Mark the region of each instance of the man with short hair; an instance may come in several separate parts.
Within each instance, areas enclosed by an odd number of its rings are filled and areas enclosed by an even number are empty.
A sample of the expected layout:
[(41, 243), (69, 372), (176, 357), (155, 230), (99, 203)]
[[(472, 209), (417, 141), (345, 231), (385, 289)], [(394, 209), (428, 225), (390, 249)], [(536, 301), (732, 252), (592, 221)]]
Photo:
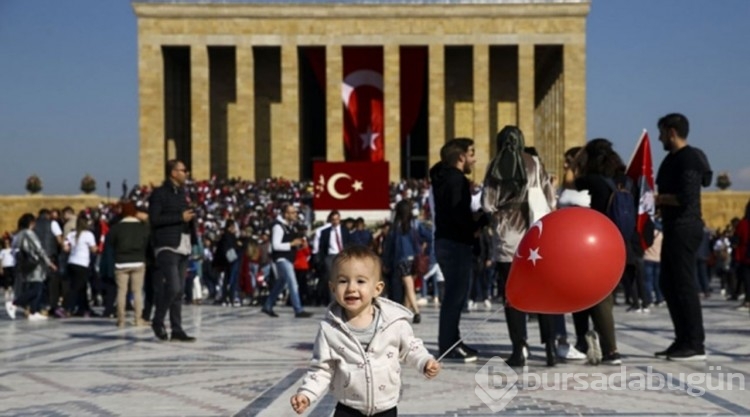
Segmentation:
[(456, 138), (446, 143), (441, 150), (441, 161), (430, 169), (434, 203), (435, 229), (435, 246), (436, 258), (445, 278), (445, 293), (440, 312), (439, 331), (439, 348), (441, 355), (447, 353), (446, 360), (467, 363), (477, 361), (476, 351), (459, 342), (460, 338), (459, 324), (463, 307), (467, 300), (473, 260), (472, 247), (475, 232), (480, 228), (473, 216), (471, 208), (471, 184), (465, 175), (471, 173), (476, 160), (473, 140), (465, 138)]
[(660, 285), (674, 326), (675, 340), (666, 350), (656, 353), (656, 357), (664, 357), (676, 361), (698, 361), (706, 359), (704, 343), (705, 339), (701, 307), (696, 279), (696, 264), (697, 252), (703, 236), (703, 229), (701, 207), (701, 186), (705, 175), (710, 169), (701, 151), (687, 144), (689, 129), (688, 119), (683, 114), (671, 113), (658, 120), (659, 140), (668, 154), (660, 165), (656, 181), (658, 192), (656, 203), (662, 213), (663, 237), (661, 256), (661, 266)]
[[(63, 242), (63, 232), (59, 224), (52, 219), (52, 213), (48, 208), (43, 208), (38, 211), (38, 216), (35, 223), (34, 231), (38, 237), (43, 249), (51, 261), (58, 266), (58, 258)], [(55, 271), (47, 270), (46, 288), (47, 302), (49, 306), (48, 311), (53, 312), (58, 308), (60, 299), (62, 295), (62, 283), (59, 274)]]
[(181, 160), (169, 160), (166, 165), (167, 177), (161, 186), (155, 189), (149, 199), (149, 218), (156, 263), (156, 275), (154, 279), (154, 293), (156, 308), (152, 323), (152, 328), (157, 338), (164, 341), (170, 339), (164, 326), (164, 321), (167, 311), (169, 311), (172, 341), (193, 342), (195, 338), (187, 335), (182, 327), (181, 316), (182, 298), (184, 293), (185, 275), (188, 259), (192, 249), (192, 245), (196, 240), (193, 224), (196, 212), (188, 206), (188, 198), (184, 187), (188, 177), (188, 171)]
[(272, 257), (275, 265), (275, 283), (261, 311), (272, 317), (279, 317), (272, 309), (285, 286), (289, 288), (291, 302), (296, 318), (303, 318), (312, 317), (311, 313), (304, 311), (300, 300), (297, 282), (293, 266), (297, 249), (304, 244), (304, 238), (297, 235), (293, 226), (298, 217), (298, 209), (292, 204), (286, 203), (281, 206), (281, 212), (274, 223), (271, 232)]

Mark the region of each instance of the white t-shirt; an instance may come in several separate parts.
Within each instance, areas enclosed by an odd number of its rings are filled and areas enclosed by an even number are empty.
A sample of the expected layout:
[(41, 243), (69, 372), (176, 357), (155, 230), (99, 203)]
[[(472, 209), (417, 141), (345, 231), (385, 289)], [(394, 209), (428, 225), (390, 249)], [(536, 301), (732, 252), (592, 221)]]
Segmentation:
[(15, 262), (14, 249), (10, 248), (0, 250), (0, 261), (3, 268), (15, 267)]
[(53, 235), (57, 238), (63, 234), (63, 232), (58, 222), (53, 220), (50, 224), (51, 226), (51, 231)]
[(87, 267), (90, 265), (90, 248), (96, 245), (94, 234), (87, 230), (83, 230), (77, 240), (75, 231), (71, 232), (67, 235), (66, 241), (70, 246), (70, 254), (68, 259), (68, 263), (80, 266)]

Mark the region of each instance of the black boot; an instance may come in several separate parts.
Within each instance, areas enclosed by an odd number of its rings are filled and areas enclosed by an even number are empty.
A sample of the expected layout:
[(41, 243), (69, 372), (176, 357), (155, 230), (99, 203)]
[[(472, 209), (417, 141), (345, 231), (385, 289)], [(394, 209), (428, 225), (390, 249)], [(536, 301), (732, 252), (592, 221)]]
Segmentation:
[(546, 358), (547, 366), (550, 367), (554, 367), (556, 364), (556, 357), (555, 342), (553, 341), (548, 341), (545, 345)]
[(514, 345), (512, 355), (506, 360), (506, 364), (511, 367), (522, 367), (526, 365), (526, 361), (528, 353), (528, 349), (524, 343)]
[(513, 348), (513, 352), (506, 362), (510, 367), (520, 367), (525, 366), (527, 354), (528, 350), (526, 346), (526, 314), (507, 305), (505, 308), (506, 323), (508, 327), (509, 334)]

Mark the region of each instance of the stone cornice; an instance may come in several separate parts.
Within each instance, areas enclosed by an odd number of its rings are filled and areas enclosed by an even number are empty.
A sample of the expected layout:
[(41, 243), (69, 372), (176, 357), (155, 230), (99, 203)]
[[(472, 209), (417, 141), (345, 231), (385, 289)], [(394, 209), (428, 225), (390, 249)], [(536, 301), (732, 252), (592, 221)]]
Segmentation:
[(289, 19), (392, 18), (432, 18), (436, 17), (453, 18), (500, 18), (504, 17), (523, 18), (554, 18), (569, 17), (586, 18), (590, 9), (590, 2), (580, 3), (502, 4), (437, 4), (433, 5), (395, 4), (317, 4), (313, 5), (303, 4), (288, 5), (254, 4), (184, 4), (132, 3), (137, 18), (182, 19), (260, 18), (267, 19)]

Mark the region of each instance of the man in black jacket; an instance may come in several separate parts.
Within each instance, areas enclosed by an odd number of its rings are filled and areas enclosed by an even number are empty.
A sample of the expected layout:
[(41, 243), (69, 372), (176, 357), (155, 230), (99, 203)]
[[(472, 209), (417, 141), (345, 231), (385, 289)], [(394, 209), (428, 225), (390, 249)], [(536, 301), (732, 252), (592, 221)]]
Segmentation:
[(667, 349), (656, 353), (656, 357), (665, 357), (674, 361), (706, 361), (704, 325), (696, 278), (697, 251), (703, 238), (703, 227), (701, 205), (701, 187), (711, 171), (705, 155), (698, 149), (688, 145), (689, 121), (683, 114), (673, 113), (663, 117), (658, 121), (659, 139), (665, 150), (669, 152), (660, 165), (656, 180), (658, 191), (655, 204), (661, 209), (663, 228), (660, 285), (674, 326), (675, 340)]
[(435, 247), (436, 257), (445, 278), (445, 296), (441, 305), (438, 342), (441, 355), (447, 352), (446, 360), (458, 362), (473, 362), (477, 360), (476, 351), (461, 343), (455, 345), (460, 339), (459, 325), (462, 310), (467, 300), (473, 260), (472, 247), (475, 233), (479, 227), (473, 216), (471, 208), (471, 185), (465, 175), (471, 173), (475, 161), (473, 139), (457, 138), (446, 143), (441, 150), (441, 161), (430, 169), (435, 217)]
[(170, 314), (171, 334), (171, 341), (193, 342), (195, 338), (187, 335), (181, 327), (181, 309), (187, 263), (195, 237), (193, 223), (195, 214), (188, 204), (188, 197), (185, 192), (184, 185), (188, 176), (188, 172), (183, 162), (178, 160), (169, 160), (166, 167), (167, 177), (161, 187), (155, 189), (149, 198), (149, 216), (157, 269), (154, 279), (154, 293), (156, 308), (152, 323), (152, 328), (157, 338), (161, 340), (170, 339), (163, 324), (168, 309)]

